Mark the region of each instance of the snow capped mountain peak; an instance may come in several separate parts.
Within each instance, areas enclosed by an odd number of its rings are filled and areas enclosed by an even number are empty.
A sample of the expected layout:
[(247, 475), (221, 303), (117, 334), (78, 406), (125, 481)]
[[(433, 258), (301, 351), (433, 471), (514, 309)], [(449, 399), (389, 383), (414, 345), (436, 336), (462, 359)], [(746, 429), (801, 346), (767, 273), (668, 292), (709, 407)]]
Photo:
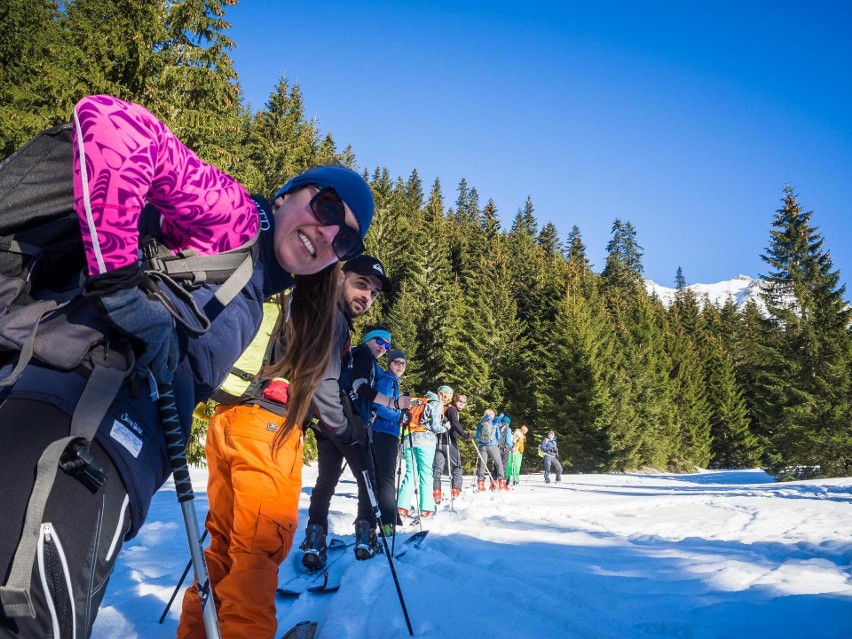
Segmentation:
[[(741, 309), (749, 300), (754, 300), (763, 313), (765, 313), (765, 305), (760, 297), (763, 281), (743, 274), (739, 274), (732, 279), (710, 284), (691, 284), (686, 287), (696, 295), (700, 303), (704, 302), (705, 297), (714, 305), (723, 306), (730, 296)], [(646, 289), (649, 294), (656, 295), (667, 308), (674, 301), (677, 289), (663, 286), (651, 280), (645, 280)]]

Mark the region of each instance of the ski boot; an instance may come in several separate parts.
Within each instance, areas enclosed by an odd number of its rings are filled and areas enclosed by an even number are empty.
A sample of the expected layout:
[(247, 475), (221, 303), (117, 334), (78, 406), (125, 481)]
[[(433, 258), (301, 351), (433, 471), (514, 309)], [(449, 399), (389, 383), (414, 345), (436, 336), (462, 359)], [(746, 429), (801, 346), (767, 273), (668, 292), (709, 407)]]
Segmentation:
[(453, 498), (457, 498), (460, 496), (461, 490), (457, 488), (452, 488), (452, 496)]
[(354, 551), (357, 560), (365, 560), (369, 559), (379, 552), (379, 548), (376, 533), (375, 526), (364, 520), (359, 520), (355, 522), (355, 546)]
[(480, 479), (478, 480), (477, 481), (477, 488), (478, 492), (485, 492), (485, 483), (484, 479)]
[(498, 491), (499, 487), (497, 482), (491, 479), (490, 484), (490, 490), (493, 491)]
[(436, 504), (437, 505), (441, 503), (442, 495), (442, 489), (440, 488), (434, 488), (433, 491), (433, 497)]
[(393, 525), (394, 524), (384, 524), (382, 528), (384, 535), (386, 538), (390, 538), (394, 536), (394, 533), (395, 529)]
[(509, 491), (510, 489), (505, 479), (499, 479), (498, 482), (499, 490), (504, 491)]
[(321, 570), (325, 567), (327, 559), (327, 550), (324, 530), (319, 524), (309, 524), (306, 529), (305, 538), (299, 549), (303, 550), (302, 564), (308, 571), (315, 572)]

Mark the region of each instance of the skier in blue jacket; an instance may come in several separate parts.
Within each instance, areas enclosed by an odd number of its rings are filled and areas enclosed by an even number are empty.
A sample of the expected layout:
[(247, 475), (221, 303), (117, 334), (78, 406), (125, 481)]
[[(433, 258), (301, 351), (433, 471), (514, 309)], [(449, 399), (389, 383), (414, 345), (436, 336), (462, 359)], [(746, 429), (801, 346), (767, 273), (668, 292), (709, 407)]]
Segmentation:
[(563, 468), (557, 457), (558, 455), (558, 448), (555, 439), (556, 439), (554, 431), (551, 430), (541, 443), (540, 448), (544, 453), (544, 457), (543, 461), (544, 469), (545, 483), (551, 483), (549, 478), (551, 467), (555, 468), (556, 474), (555, 482), (560, 483)]
[[(372, 426), (377, 486), (377, 497), (381, 512), (381, 516), (386, 536), (393, 534), (397, 517), (396, 496), (394, 476), (398, 461), (402, 410), (379, 403), (374, 403), (375, 419)], [(376, 380), (376, 389), (384, 395), (398, 400), (400, 396), (399, 381), (407, 366), (407, 358), (401, 350), (395, 349), (388, 353), (387, 370), (378, 369)]]

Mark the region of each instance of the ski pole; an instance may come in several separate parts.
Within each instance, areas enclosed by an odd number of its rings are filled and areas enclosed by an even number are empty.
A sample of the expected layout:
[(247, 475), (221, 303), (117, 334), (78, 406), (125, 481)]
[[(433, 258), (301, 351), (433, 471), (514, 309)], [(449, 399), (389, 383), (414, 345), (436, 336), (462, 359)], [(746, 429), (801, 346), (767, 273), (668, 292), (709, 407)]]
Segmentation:
[(451, 512), (455, 512), (454, 506), (453, 487), (452, 464), (452, 460), (450, 456), (450, 451), (449, 436), (448, 434), (446, 442), (446, 447), (448, 475), (450, 486), (450, 508)]
[(422, 531), (422, 518), (420, 508), (419, 474), (417, 470), (417, 465), (414, 456), (414, 449), (411, 429), (409, 428), (408, 436), (409, 442), (409, 448), (411, 463), (411, 469), (414, 482), (415, 506), (417, 514), (417, 520), (420, 531)]
[[(192, 566), (192, 558), (187, 563), (187, 564), (160, 618), (158, 622), (159, 624), (163, 623), (170, 609), (172, 604), (184, 582), (188, 573)], [(205, 528), (204, 532), (200, 539), (200, 543), (203, 543), (207, 536), (209, 531)]]
[(161, 421), (166, 437), (166, 442), (179, 503), (180, 503), (190, 550), (192, 566), (200, 600), (205, 631), (208, 639), (221, 639), (215, 605), (210, 597), (211, 588), (198, 530), (197, 518), (193, 500), (194, 495), (185, 455), (185, 445), (179, 417), (174, 396), (173, 389), (170, 384), (162, 384), (157, 387), (159, 396), (157, 400)]
[[(369, 497), (378, 524), (379, 534), (382, 540), (385, 555), (386, 555), (401, 607), (408, 630), (409, 636), (414, 636), (413, 630), (399, 581), (395, 569), (392, 554), (388, 545), (381, 518), (381, 512), (373, 488), (369, 474), (369, 470), (364, 469), (363, 474)], [(372, 446), (368, 444), (370, 457), (373, 458), (373, 463), (375, 468), (375, 461), (373, 454)]]
[[(397, 443), (398, 443), (397, 452), (397, 480), (395, 496), (395, 505), (398, 500), (401, 480), (402, 464), (402, 449), (401, 438), (398, 438)], [(394, 538), (392, 542), (392, 552), (395, 552), (395, 546), (397, 523), (399, 518), (398, 513), (394, 518), (393, 524)]]

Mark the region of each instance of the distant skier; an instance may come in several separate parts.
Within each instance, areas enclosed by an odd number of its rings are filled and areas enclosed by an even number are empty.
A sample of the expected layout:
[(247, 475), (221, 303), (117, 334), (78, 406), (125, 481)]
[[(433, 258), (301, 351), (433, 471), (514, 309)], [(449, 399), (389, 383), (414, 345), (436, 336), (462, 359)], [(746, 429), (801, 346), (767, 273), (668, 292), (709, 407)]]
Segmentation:
[(433, 493), (436, 502), (440, 502), (442, 497), (441, 476), (447, 463), (450, 467), (452, 497), (459, 497), (462, 487), (462, 472), (460, 456), (458, 445), (458, 437), (470, 442), (473, 436), (465, 432), (459, 420), (459, 412), (464, 409), (467, 404), (467, 397), (462, 394), (456, 394), (454, 402), (446, 406), (444, 410), (444, 416), (447, 422), (447, 431), (439, 436), (435, 459), (433, 465)]
[[(396, 502), (396, 489), (394, 477), (398, 461), (402, 410), (381, 404), (374, 404), (375, 418), (373, 425), (373, 451), (375, 456), (377, 485), (376, 489), (385, 535), (390, 536), (394, 534), (397, 515)], [(403, 351), (397, 349), (389, 352), (387, 358), (387, 371), (379, 369), (376, 380), (376, 389), (383, 394), (396, 400), (400, 397), (399, 384), (407, 366), (407, 358)]]
[(397, 503), (399, 515), (408, 516), (412, 507), (412, 493), (417, 492), (417, 507), (420, 517), (426, 518), (433, 515), (436, 507), (431, 489), (433, 482), (432, 470), (438, 434), (445, 430), (442, 422), (443, 414), (443, 406), (437, 393), (426, 392), (425, 398), (418, 399), (416, 407), (412, 399), (411, 421), (402, 429), (403, 454), (406, 466), (406, 473), (400, 486)]
[(555, 433), (551, 430), (541, 444), (540, 448), (544, 453), (543, 463), (544, 467), (545, 483), (550, 483), (549, 475), (551, 467), (555, 467), (556, 475), (555, 482), (560, 483), (563, 468), (557, 457), (558, 455), (558, 448), (555, 439)]
[(528, 429), (527, 424), (522, 424), (522, 426), (514, 431), (512, 438), (512, 450), (510, 454), (508, 467), (506, 472), (507, 480), (507, 485), (513, 485), (518, 483), (519, 479), (519, 475), (522, 463), (525, 444), (525, 440)]
[(505, 474), (504, 478), (507, 485), (509, 480), (508, 473), (508, 468), (510, 455), (513, 447), (513, 435), (511, 425), (511, 417), (504, 415), (497, 425), (498, 433), (498, 449), (501, 456), (501, 460)]
[(497, 423), (502, 420), (502, 415), (496, 418), (494, 409), (487, 409), (477, 427), (475, 438), (479, 447), (477, 469), (477, 487), (480, 492), (485, 491), (484, 477), (488, 472), (487, 461), (489, 457), (493, 460), (494, 472), (491, 476), (491, 490), (498, 490), (505, 486), (504, 472), (498, 446), (498, 440)]

